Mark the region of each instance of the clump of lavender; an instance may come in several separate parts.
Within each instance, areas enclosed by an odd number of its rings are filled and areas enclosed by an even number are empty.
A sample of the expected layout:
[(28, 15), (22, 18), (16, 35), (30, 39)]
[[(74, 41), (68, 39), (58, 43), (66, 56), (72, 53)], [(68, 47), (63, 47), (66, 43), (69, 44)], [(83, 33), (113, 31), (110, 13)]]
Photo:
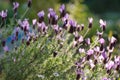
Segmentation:
[[(65, 5), (61, 5), (59, 10), (61, 15), (57, 15), (57, 14), (53, 8), (49, 8), (47, 16), (48, 16), (48, 24), (44, 22), (45, 13), (43, 10), (39, 12), (38, 13), (38, 19), (34, 19), (32, 20), (32, 24), (30, 24), (28, 19), (22, 17), (21, 19), (17, 20), (17, 24), (18, 23), (13, 31), (12, 35), (11, 44), (15, 49), (18, 41), (22, 44), (19, 46), (17, 46), (17, 49), (8, 50), (10, 49), (7, 45), (5, 40), (1, 41), (2, 45), (4, 51), (9, 53), (6, 58), (2, 60), (4, 60), (4, 64), (6, 75), (6, 79), (11, 79), (15, 80), (16, 79), (20, 79), (24, 80), (27, 79), (31, 79), (28, 77), (32, 74), (38, 75), (39, 74), (44, 74), (44, 79), (51, 79), (49, 80), (55, 79), (57, 80), (62, 79), (66, 79), (66, 80), (70, 79), (74, 80), (74, 79), (78, 80), (82, 79), (83, 80), (96, 79), (107, 80), (107, 78), (112, 80), (113, 79), (118, 79), (120, 70), (120, 56), (118, 55), (113, 55), (114, 50), (117, 40), (114, 36), (110, 37), (108, 40), (104, 39), (103, 35), (106, 29), (106, 21), (101, 20), (100, 18), (99, 24), (100, 22), (100, 30), (98, 29), (94, 38), (95, 39), (91, 39), (94, 37), (86, 37), (93, 26), (93, 18), (88, 18), (89, 23), (86, 31), (84, 24), (80, 24), (76, 22), (76, 21), (69, 18), (69, 14), (67, 13)], [(15, 18), (19, 4), (20, 3), (14, 2), (13, 4), (14, 16)], [(7, 15), (7, 11), (1, 11), (0, 15), (2, 19), (6, 19)], [(28, 0), (28, 8), (30, 8), (32, 3), (32, 0)], [(36, 76), (32, 76), (32, 79), (37, 79), (40, 78)], [(18, 39), (20, 34), (22, 34), (22, 39)], [(10, 65), (10, 68), (6, 67), (6, 66)], [(11, 71), (7, 71), (9, 68), (9, 70), (14, 69)]]

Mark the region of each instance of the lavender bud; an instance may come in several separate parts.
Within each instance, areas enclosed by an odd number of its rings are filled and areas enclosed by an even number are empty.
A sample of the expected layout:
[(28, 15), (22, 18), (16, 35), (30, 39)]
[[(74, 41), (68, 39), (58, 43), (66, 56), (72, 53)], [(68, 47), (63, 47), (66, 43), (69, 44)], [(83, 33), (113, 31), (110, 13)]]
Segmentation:
[(39, 18), (39, 23), (43, 22), (44, 20), (44, 15), (45, 15), (44, 11), (41, 11), (37, 14)]
[(32, 4), (32, 0), (28, 0), (28, 7), (30, 8)]
[(3, 21), (7, 16), (7, 10), (3, 10), (0, 12), (0, 15), (2, 18)]
[(76, 22), (72, 20), (69, 21), (70, 26), (69, 33), (72, 33), (76, 31)]
[(91, 41), (90, 43), (90, 38), (86, 38), (88, 39), (85, 39), (86, 44), (89, 45), (90, 45)]
[(92, 26), (93, 18), (88, 18), (89, 22), (88, 28), (92, 28)]
[(84, 28), (84, 24), (81, 24), (81, 32)]
[(6, 44), (6, 41), (4, 39), (2, 42), (2, 43), (3, 48)]
[(53, 57), (56, 57), (58, 53), (57, 52), (53, 52)]
[(27, 46), (30, 45), (30, 41), (28, 40), (26, 43)]
[(97, 36), (98, 34), (99, 39), (102, 38), (103, 32), (101, 32), (97, 31)]
[(101, 18), (99, 22), (100, 23), (100, 27), (101, 27), (104, 32), (106, 28), (106, 21), (103, 21)]
[(103, 51), (104, 47), (105, 40), (102, 38), (99, 39), (100, 47), (100, 51)]
[(64, 17), (66, 13), (65, 9), (65, 5), (63, 4), (62, 4), (59, 10), (60, 12), (60, 17)]
[(32, 21), (33, 27), (34, 30), (35, 28), (36, 23), (37, 25), (37, 19), (33, 19)]
[(17, 2), (13, 2), (13, 6), (14, 14), (16, 13), (19, 6), (19, 3)]
[(4, 46), (3, 48), (5, 52), (8, 52), (9, 50), (8, 46)]

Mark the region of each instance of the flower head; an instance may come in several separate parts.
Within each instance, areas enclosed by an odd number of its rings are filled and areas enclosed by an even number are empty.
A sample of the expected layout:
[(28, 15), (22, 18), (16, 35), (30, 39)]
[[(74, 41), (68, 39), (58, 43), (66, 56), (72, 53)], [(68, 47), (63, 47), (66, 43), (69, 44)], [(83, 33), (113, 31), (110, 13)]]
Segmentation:
[(61, 14), (60, 13), (60, 17), (64, 17), (66, 13), (65, 9), (65, 5), (63, 4), (61, 5), (59, 10)]
[(3, 48), (5, 52), (8, 52), (9, 50), (8, 46), (4, 46)]
[(101, 18), (99, 22), (100, 23), (100, 27), (101, 27), (103, 31), (105, 31), (106, 25), (106, 21), (103, 21)]
[(3, 10), (0, 12), (0, 15), (4, 20), (7, 16), (7, 10)]
[(33, 26), (35, 26), (37, 22), (37, 19), (33, 19), (32, 22)]
[(88, 18), (89, 22), (89, 26), (87, 27), (91, 28), (92, 26), (93, 18), (91, 17), (92, 18)]
[(41, 11), (37, 14), (39, 18), (39, 23), (40, 23), (44, 20), (44, 16), (45, 14), (43, 10)]
[(94, 52), (94, 50), (90, 49), (87, 51), (87, 55), (92, 55)]
[(28, 7), (30, 8), (32, 4), (32, 0), (28, 0)]
[(13, 2), (13, 10), (16, 12), (19, 6), (19, 3), (17, 2)]

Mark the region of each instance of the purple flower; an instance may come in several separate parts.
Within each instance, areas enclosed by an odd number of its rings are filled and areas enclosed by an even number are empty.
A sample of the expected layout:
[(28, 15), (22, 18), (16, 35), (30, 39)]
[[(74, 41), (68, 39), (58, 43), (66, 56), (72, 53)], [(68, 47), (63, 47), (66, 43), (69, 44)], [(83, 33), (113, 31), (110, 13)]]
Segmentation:
[(60, 13), (60, 17), (64, 17), (66, 13), (65, 9), (65, 5), (63, 4), (61, 5), (59, 10), (61, 14)]
[(36, 23), (37, 25), (37, 19), (33, 19), (32, 22), (34, 30), (35, 28)]
[(7, 16), (7, 10), (4, 11), (3, 9), (0, 13), (0, 17), (1, 15), (2, 19), (5, 19)]
[(41, 11), (37, 14), (39, 18), (44, 17), (45, 14), (43, 10)]
[(88, 18), (89, 22), (89, 26), (87, 27), (91, 28), (92, 26), (93, 18), (91, 17), (92, 18)]
[(100, 38), (99, 41), (100, 44), (104, 44), (105, 42), (106, 41), (102, 38)]
[(115, 56), (114, 58), (114, 62), (117, 64), (120, 64), (120, 56)]
[(9, 50), (8, 46), (4, 46), (3, 48), (5, 52), (8, 52)]
[(108, 61), (110, 62), (106, 63), (105, 68), (108, 70), (112, 69), (114, 65), (114, 62), (112, 61)]
[(83, 42), (84, 38), (83, 40), (83, 36), (79, 36), (78, 42), (80, 43)]
[(90, 59), (89, 62), (90, 67), (93, 69), (95, 66), (93, 62), (94, 61)]
[(108, 48), (107, 48), (109, 52), (112, 52), (114, 48), (115, 44), (117, 40), (116, 38), (112, 36), (112, 38), (110, 38), (110, 43)]
[(113, 35), (111, 39), (110, 38), (110, 43), (115, 43), (117, 40)]
[(94, 49), (94, 51), (98, 53), (99, 51), (100, 53), (100, 47), (98, 46), (97, 45)]
[(90, 49), (89, 49), (86, 54), (87, 54), (86, 59), (89, 60), (94, 52), (94, 50)]
[(56, 25), (58, 20), (58, 15), (56, 15), (55, 11), (51, 8), (49, 8), (48, 19), (49, 17), (49, 23), (53, 25)]
[(106, 21), (103, 21), (101, 18), (99, 22), (100, 23), (100, 27), (101, 27), (103, 31), (105, 31), (106, 25)]
[(4, 40), (1, 42), (3, 47), (6, 45), (6, 40)]
[(17, 38), (18, 36), (18, 35), (20, 28), (18, 27), (16, 28), (15, 29), (15, 34)]
[(40, 24), (43, 20), (44, 22), (44, 16), (45, 14), (43, 10), (41, 11), (37, 14), (39, 18), (39, 22)]
[(28, 0), (28, 6), (30, 9), (32, 2), (32, 0)]
[(91, 41), (90, 43), (90, 38), (86, 38), (88, 39), (85, 39), (86, 44), (89, 45), (90, 45)]
[(60, 7), (59, 11), (62, 13), (65, 9), (65, 5), (63, 3)]
[(49, 18), (55, 17), (56, 13), (55, 12), (52, 8), (49, 8), (48, 12), (49, 10), (48, 17)]
[(40, 32), (45, 33), (47, 29), (47, 27), (44, 22), (40, 23), (37, 23), (38, 27), (38, 32)]
[(14, 12), (16, 12), (19, 6), (19, 3), (17, 2), (13, 2), (13, 8)]
[(27, 19), (23, 19), (25, 20), (21, 22), (18, 24), (22, 27), (20, 28), (26, 32), (27, 31), (29, 31), (30, 25)]
[(105, 51), (102, 53), (103, 58), (106, 59), (107, 57), (107, 55)]
[(109, 78), (103, 78), (100, 80), (112, 80)]
[(100, 47), (100, 51), (103, 51), (104, 50), (104, 46), (105, 40), (102, 38), (99, 39)]
[(82, 70), (78, 69), (76, 71), (77, 77), (76, 75), (76, 80), (79, 80), (84, 73)]
[(79, 52), (81, 53), (85, 53), (85, 49), (83, 48), (79, 48)]
[(87, 55), (92, 55), (94, 52), (94, 50), (90, 49), (87, 51)]
[(84, 28), (84, 24), (81, 24), (81, 32)]
[(101, 38), (103, 34), (103, 32), (101, 32), (97, 31), (97, 34), (99, 38)]
[(69, 20), (70, 27), (69, 32), (70, 33), (72, 33), (76, 31), (76, 29), (77, 23), (73, 20)]

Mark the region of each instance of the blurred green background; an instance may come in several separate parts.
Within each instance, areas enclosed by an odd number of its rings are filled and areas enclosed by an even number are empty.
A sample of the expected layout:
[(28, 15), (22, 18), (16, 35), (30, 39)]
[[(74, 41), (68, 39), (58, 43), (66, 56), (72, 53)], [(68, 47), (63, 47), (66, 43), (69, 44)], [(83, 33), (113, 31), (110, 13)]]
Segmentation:
[[(29, 13), (27, 14), (26, 18), (30, 18), (29, 19), (31, 22), (33, 18), (37, 18), (37, 13), (42, 10), (43, 10), (47, 13), (48, 12), (48, 8), (52, 7), (53, 8), (55, 9), (58, 14), (59, 10), (59, 6), (62, 4), (65, 4), (68, 12), (69, 13), (71, 18), (76, 20), (79, 24), (84, 23), (87, 27), (88, 21), (88, 17), (92, 17), (94, 18), (94, 22), (93, 24), (95, 29), (95, 27), (99, 27), (99, 19), (102, 18), (102, 19), (107, 21), (107, 29), (106, 33), (109, 35), (113, 34), (114, 36), (118, 38), (118, 43), (120, 38), (119, 32), (120, 34), (120, 0), (32, 0), (32, 7)], [(20, 15), (19, 17), (25, 12), (27, 4), (27, 0), (0, 0), (0, 11), (3, 10), (8, 9), (9, 13), (8, 15), (12, 18), (13, 14), (12, 7), (12, 2), (15, 2), (16, 1), (20, 3), (20, 6), (18, 10), (18, 14)], [(91, 34), (90, 35), (96, 31), (94, 29)], [(46, 15), (47, 17), (47, 14)]]

